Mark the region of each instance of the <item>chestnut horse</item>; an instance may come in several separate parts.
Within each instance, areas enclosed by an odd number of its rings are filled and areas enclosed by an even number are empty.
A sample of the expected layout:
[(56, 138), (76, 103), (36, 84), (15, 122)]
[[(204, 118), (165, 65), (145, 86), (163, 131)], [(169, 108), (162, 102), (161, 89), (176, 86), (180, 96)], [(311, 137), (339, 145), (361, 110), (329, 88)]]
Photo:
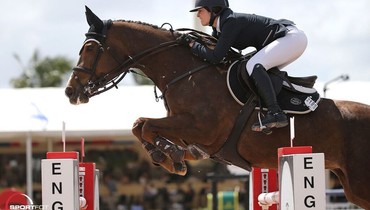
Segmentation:
[[(176, 43), (176, 38), (182, 33), (139, 22), (127, 21), (102, 21), (86, 7), (86, 15), (90, 28), (80, 52), (80, 58), (70, 77), (65, 92), (71, 104), (87, 103), (89, 98), (113, 87), (133, 68), (138, 68), (152, 81), (162, 93), (163, 100), (168, 112), (166, 117), (158, 119), (140, 118), (135, 122), (132, 130), (155, 163), (160, 165), (172, 173), (182, 174), (187, 173), (183, 161), (212, 157), (225, 145), (242, 107), (232, 97), (226, 84), (226, 65), (211, 65), (192, 55), (189, 49)], [(325, 166), (336, 174), (340, 180), (348, 200), (366, 209), (370, 209), (370, 147), (370, 106), (350, 101), (340, 101), (323, 98), (315, 111), (302, 115), (295, 115), (295, 146), (311, 145), (314, 152), (325, 154)], [(274, 129), (271, 135), (251, 131), (251, 125), (257, 121), (257, 111), (253, 111), (235, 147), (235, 156), (239, 155), (253, 167), (268, 168), (277, 168), (277, 148), (290, 146), (290, 134), (289, 127)]]

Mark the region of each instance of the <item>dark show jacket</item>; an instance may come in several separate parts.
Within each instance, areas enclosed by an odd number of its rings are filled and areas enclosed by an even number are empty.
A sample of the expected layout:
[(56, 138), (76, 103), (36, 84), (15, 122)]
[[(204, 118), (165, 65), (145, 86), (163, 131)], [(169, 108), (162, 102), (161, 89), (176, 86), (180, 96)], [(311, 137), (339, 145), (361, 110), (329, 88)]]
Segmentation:
[(294, 25), (293, 22), (285, 19), (277, 20), (270, 18), (253, 14), (238, 13), (234, 13), (231, 9), (227, 8), (220, 14), (220, 29), (221, 33), (217, 32), (216, 28), (213, 28), (212, 36), (218, 39), (217, 43), (214, 49), (210, 49), (196, 41), (192, 47), (193, 54), (212, 63), (219, 63), (224, 58), (231, 47), (242, 50), (248, 47), (255, 47), (258, 51), (268, 44), (277, 39), (284, 36), (287, 32), (286, 26)]

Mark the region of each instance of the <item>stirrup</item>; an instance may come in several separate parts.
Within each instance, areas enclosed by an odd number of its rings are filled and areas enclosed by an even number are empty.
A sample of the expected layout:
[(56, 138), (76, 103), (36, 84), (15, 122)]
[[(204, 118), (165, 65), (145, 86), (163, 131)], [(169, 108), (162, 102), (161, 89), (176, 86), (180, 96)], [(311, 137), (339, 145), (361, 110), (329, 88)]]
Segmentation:
[(272, 132), (272, 130), (265, 125), (262, 124), (261, 113), (259, 110), (258, 115), (258, 120), (259, 126), (258, 130), (254, 129), (253, 130), (254, 125), (252, 125), (252, 129), (253, 131), (262, 132), (266, 134), (266, 135), (270, 135)]

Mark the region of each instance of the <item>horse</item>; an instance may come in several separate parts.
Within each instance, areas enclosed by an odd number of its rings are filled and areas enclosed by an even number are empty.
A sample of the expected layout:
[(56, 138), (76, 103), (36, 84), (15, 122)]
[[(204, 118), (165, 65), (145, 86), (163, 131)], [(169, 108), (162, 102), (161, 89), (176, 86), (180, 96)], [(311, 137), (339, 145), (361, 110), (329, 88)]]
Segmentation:
[[(276, 154), (278, 148), (290, 146), (290, 133), (289, 126), (273, 130), (273, 134), (252, 131), (250, 126), (257, 121), (259, 110), (252, 109), (251, 114), (232, 148), (235, 152), (227, 157), (219, 151), (229, 144), (229, 138), (242, 107), (231, 95), (226, 84), (228, 64), (210, 64), (192, 54), (188, 48), (178, 44), (175, 39), (185, 32), (165, 28), (142, 22), (119, 20), (102, 20), (86, 6), (86, 18), (90, 27), (80, 52), (77, 64), (73, 69), (65, 89), (65, 93), (71, 104), (88, 103), (89, 98), (115, 87), (134, 68), (140, 69), (155, 85), (163, 94), (157, 98), (162, 99), (167, 110), (167, 116), (157, 119), (142, 117), (134, 121), (132, 131), (155, 164), (159, 165), (172, 173), (183, 175), (187, 172), (184, 160), (199, 160), (211, 158), (248, 169), (252, 167), (267, 168), (277, 168), (278, 163)], [(325, 167), (337, 175), (344, 189), (347, 200), (365, 209), (370, 209), (370, 159), (366, 157), (370, 152), (370, 106), (352, 101), (336, 100), (321, 98), (317, 110), (304, 114), (289, 114), (295, 117), (295, 146), (312, 146), (314, 152), (325, 154)], [(244, 167), (240, 163), (250, 164)]]

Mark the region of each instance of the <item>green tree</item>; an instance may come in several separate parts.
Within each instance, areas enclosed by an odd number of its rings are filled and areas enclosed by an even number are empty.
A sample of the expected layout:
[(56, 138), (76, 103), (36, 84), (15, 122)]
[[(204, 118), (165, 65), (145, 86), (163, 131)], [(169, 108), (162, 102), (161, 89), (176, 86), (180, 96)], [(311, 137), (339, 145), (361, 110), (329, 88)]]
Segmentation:
[(70, 71), (72, 67), (72, 62), (68, 59), (62, 56), (40, 58), (38, 50), (35, 50), (30, 60), (26, 66), (23, 65), (18, 55), (14, 54), (15, 59), (17, 60), (21, 67), (23, 72), (20, 76), (11, 80), (11, 84), (14, 88), (35, 87), (58, 87), (62, 85), (63, 79), (66, 73)]

